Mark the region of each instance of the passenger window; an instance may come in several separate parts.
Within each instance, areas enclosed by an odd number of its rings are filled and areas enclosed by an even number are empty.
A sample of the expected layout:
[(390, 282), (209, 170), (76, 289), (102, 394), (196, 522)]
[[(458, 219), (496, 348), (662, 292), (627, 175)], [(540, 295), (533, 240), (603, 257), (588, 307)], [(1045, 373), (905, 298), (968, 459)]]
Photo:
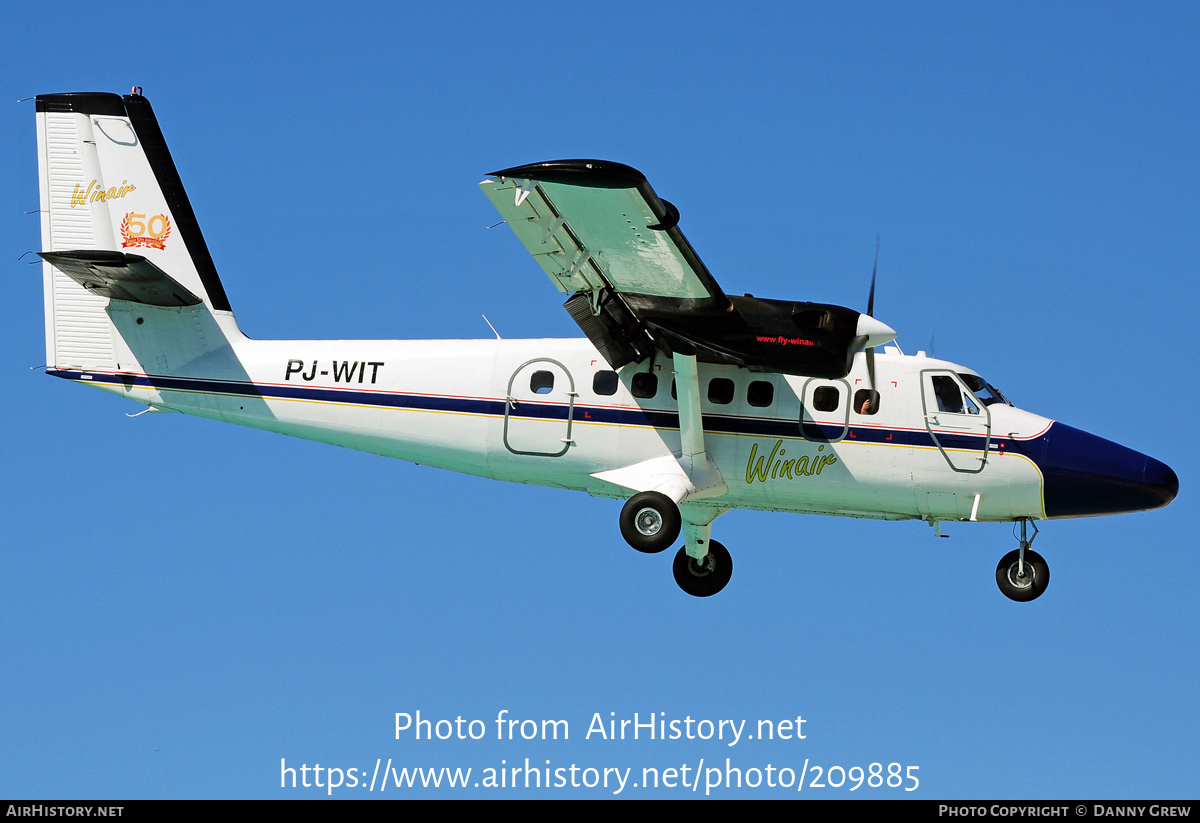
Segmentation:
[(633, 396), (637, 398), (651, 398), (656, 395), (658, 386), (658, 380), (657, 375), (650, 373), (644, 373), (640, 372), (633, 375), (631, 383), (631, 388)]
[(733, 381), (727, 378), (715, 378), (710, 381), (708, 388), (708, 398), (710, 402), (720, 405), (725, 405), (732, 402), (734, 395), (734, 385)]
[(610, 396), (615, 394), (619, 383), (618, 376), (616, 372), (608, 370), (597, 371), (594, 376), (593, 383), (593, 391), (596, 395), (605, 396)]
[(672, 399), (677, 399), (677, 390), (676, 381), (673, 377), (671, 384), (670, 392)]
[(534, 393), (545, 394), (552, 391), (554, 383), (554, 375), (548, 371), (540, 370), (533, 373), (530, 382), (530, 388)]
[(856, 413), (860, 415), (873, 415), (877, 413), (879, 409), (879, 392), (874, 390), (864, 389), (860, 389), (854, 394), (853, 407)]
[(840, 402), (840, 392), (835, 386), (821, 386), (816, 388), (813, 397), (813, 408), (818, 411), (825, 412), (832, 412), (837, 410)]
[(747, 392), (747, 401), (751, 406), (758, 407), (765, 407), (770, 406), (773, 401), (774, 387), (772, 383), (765, 381), (752, 381), (749, 385)]

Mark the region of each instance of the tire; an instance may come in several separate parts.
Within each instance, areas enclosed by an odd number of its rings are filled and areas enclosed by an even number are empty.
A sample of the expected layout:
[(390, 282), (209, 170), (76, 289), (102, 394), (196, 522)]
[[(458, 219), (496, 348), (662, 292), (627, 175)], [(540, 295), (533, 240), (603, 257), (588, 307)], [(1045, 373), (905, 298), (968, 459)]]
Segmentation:
[(678, 507), (670, 498), (660, 492), (648, 491), (636, 494), (625, 503), (620, 516), (620, 529), (625, 540), (635, 549), (644, 553), (658, 553), (670, 547), (678, 537), (681, 527), (681, 518)]
[(719, 541), (710, 540), (708, 552), (703, 561), (697, 562), (686, 553), (686, 547), (679, 550), (673, 564), (673, 572), (676, 582), (685, 593), (696, 597), (707, 597), (718, 593), (724, 588), (731, 578), (733, 567), (731, 555)]
[(1014, 550), (1006, 554), (999, 562), (996, 572), (996, 581), (1002, 593), (1013, 601), (1028, 602), (1040, 596), (1047, 588), (1050, 575), (1047, 563), (1039, 554), (1026, 547), (1025, 554), (1025, 580), (1020, 579), (1018, 571), (1019, 550)]

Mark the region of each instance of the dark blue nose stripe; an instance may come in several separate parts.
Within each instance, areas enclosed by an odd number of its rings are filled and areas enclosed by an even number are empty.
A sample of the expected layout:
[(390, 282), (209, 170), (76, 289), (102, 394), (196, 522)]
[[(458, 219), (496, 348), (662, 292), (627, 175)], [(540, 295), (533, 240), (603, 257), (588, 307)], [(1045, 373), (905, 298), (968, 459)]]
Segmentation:
[(1047, 516), (1053, 518), (1092, 516), (1148, 510), (1164, 506), (1174, 499), (1178, 491), (1178, 479), (1174, 471), (1164, 463), (1128, 448), (1056, 421), (1042, 437), (1036, 460), (1044, 476), (1044, 505)]

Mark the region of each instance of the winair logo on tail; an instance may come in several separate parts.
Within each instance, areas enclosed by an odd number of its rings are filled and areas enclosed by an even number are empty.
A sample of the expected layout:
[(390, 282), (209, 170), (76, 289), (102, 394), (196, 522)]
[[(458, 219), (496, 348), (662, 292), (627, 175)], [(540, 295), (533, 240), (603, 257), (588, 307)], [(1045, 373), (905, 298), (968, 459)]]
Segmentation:
[[(758, 454), (756, 442), (752, 446), (747, 465), (746, 480), (748, 484), (755, 482), (765, 482), (769, 479), (797, 479), (821, 474), (825, 467), (839, 461), (833, 454), (804, 455), (798, 458), (784, 459), (787, 450), (783, 446), (783, 440), (778, 440), (767, 457)], [(818, 452), (823, 452), (825, 446), (818, 446)]]
[(128, 193), (136, 190), (136, 186), (129, 184), (127, 180), (123, 180), (121, 185), (106, 190), (98, 186), (98, 180), (92, 180), (85, 189), (81, 184), (76, 184), (70, 203), (71, 208), (97, 202), (105, 202), (125, 197)]

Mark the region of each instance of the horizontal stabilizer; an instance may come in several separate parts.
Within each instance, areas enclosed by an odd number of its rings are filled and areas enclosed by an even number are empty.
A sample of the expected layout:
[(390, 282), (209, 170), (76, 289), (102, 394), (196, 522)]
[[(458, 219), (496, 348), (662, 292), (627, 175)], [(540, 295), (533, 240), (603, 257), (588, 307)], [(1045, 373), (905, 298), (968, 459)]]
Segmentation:
[(180, 307), (198, 305), (202, 300), (147, 259), (138, 255), (106, 250), (75, 250), (56, 252), (38, 252), (41, 257), (90, 292), (107, 298), (165, 307)]

